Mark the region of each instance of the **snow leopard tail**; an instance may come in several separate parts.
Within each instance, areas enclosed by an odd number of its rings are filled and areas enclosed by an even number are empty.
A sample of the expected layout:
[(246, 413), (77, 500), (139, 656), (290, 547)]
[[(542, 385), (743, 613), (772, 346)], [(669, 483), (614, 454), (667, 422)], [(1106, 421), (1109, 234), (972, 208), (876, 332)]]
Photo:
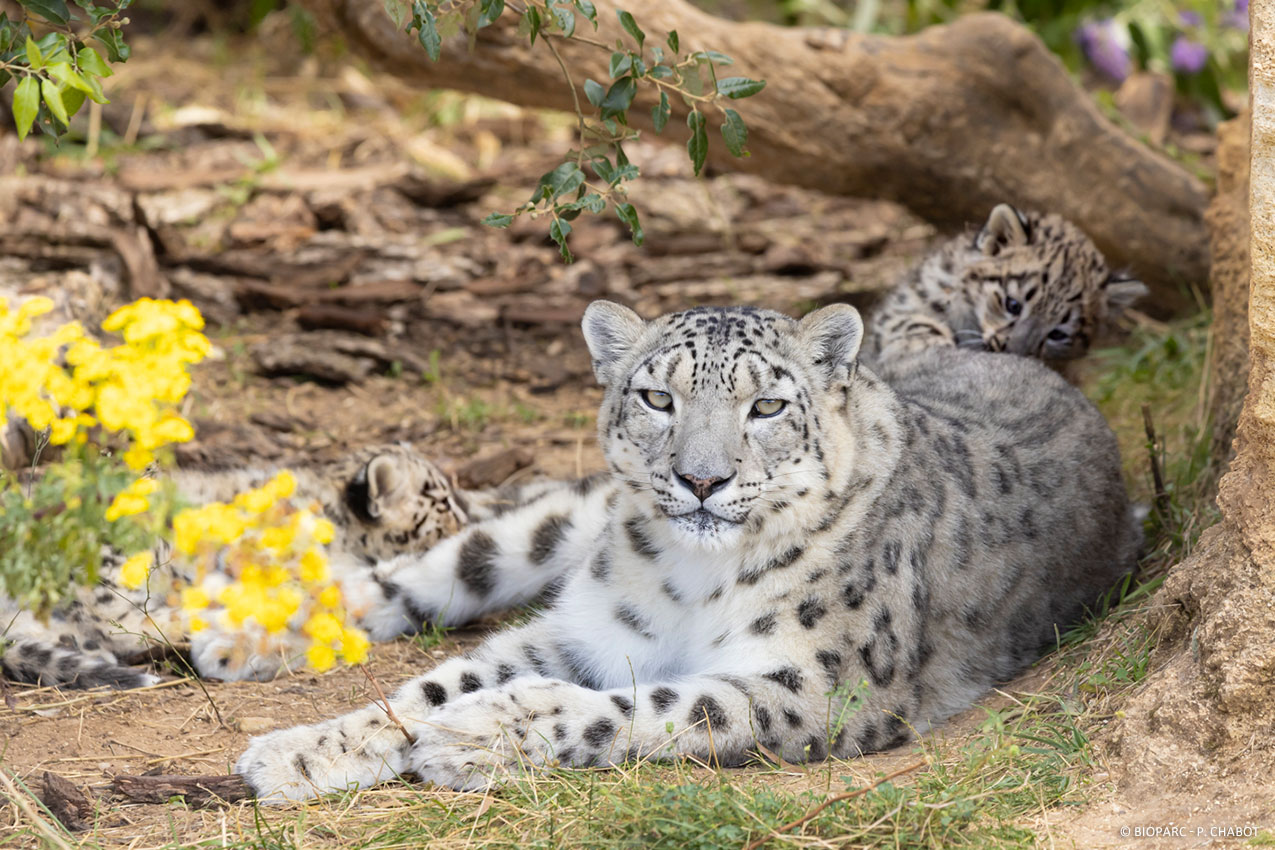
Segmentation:
[(125, 689), (144, 687), (159, 682), (160, 678), (139, 668), (121, 665), (111, 655), (91, 654), (80, 650), (56, 646), (40, 640), (18, 637), (7, 643), (0, 658), (0, 671), (7, 678), (15, 681), (39, 685), (83, 689), (98, 687)]

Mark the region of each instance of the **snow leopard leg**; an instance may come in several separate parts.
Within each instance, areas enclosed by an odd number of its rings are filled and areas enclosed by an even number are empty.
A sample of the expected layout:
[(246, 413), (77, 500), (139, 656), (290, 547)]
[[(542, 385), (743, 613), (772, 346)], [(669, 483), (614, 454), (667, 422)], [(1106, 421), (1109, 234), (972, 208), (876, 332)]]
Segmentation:
[(94, 651), (54, 644), (32, 637), (19, 637), (5, 644), (0, 662), (0, 669), (6, 679), (38, 685), (83, 689), (98, 687), (125, 689), (144, 687), (159, 682), (160, 678), (140, 668), (122, 665), (111, 652), (103, 650)]
[(615, 493), (615, 485), (604, 475), (566, 484), (560, 483), (540, 489), (527, 501), (483, 521), (474, 523), (420, 555), (404, 555), (378, 564), (368, 576), (360, 571), (357, 580), (343, 585), (352, 610), (364, 611), (359, 622), (377, 640), (419, 631), (425, 623), (456, 625), (552, 594), (572, 571), (582, 564), (590, 545), (603, 530)]

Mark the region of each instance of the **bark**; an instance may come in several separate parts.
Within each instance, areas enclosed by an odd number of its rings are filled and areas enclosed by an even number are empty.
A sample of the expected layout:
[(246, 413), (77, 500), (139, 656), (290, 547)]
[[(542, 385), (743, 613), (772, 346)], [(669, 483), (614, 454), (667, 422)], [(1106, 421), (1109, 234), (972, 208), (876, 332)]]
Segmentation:
[[(713, 48), (732, 56), (737, 62), (727, 73), (767, 79), (765, 92), (734, 104), (748, 123), (750, 158), (732, 159), (719, 139), (710, 145), (710, 164), (833, 193), (896, 200), (939, 225), (958, 226), (983, 219), (994, 204), (1004, 201), (1063, 214), (1088, 232), (1115, 266), (1128, 266), (1153, 286), (1157, 311), (1187, 306), (1178, 290), (1180, 283), (1206, 281), (1209, 251), (1202, 221), (1208, 194), (1199, 180), (1109, 123), (1033, 33), (999, 15), (978, 13), (910, 37), (863, 36), (840, 31), (730, 22), (706, 15), (682, 0), (625, 0), (653, 44), (676, 28), (684, 49)], [(509, 11), (495, 24), (480, 31), (471, 53), (463, 35), (444, 42), (442, 62), (431, 64), (415, 37), (396, 31), (380, 4), (353, 0), (303, 0), (303, 4), (343, 37), (353, 50), (386, 70), (423, 85), (465, 90), (529, 106), (572, 109), (572, 96), (553, 57), (539, 41), (533, 48), (515, 30), (517, 15)], [(608, 52), (573, 39), (553, 39), (577, 87), (587, 78), (608, 81)], [(607, 45), (623, 36), (612, 5), (598, 4), (598, 33), (581, 20), (580, 32)], [(650, 127), (648, 92), (643, 92), (629, 113), (635, 126)], [(665, 135), (684, 141), (685, 128), (676, 113)]]
[[(1249, 168), (1228, 174), (1221, 188), (1225, 194), (1247, 183), (1248, 239), (1239, 239), (1219, 231), (1237, 226), (1237, 220), (1221, 213), (1210, 216), (1218, 262), (1233, 270), (1238, 263), (1247, 267), (1248, 390), (1236, 430), (1235, 456), (1219, 486), (1220, 522), (1205, 532), (1191, 557), (1171, 570), (1151, 609), (1150, 626), (1165, 635), (1153, 657), (1154, 673), (1125, 707), (1126, 719), (1114, 727), (1112, 765), (1125, 788), (1150, 787), (1160, 792), (1245, 794), (1246, 787), (1258, 787), (1269, 804), (1269, 778), (1275, 771), (1275, 653), (1275, 431), (1275, 1), (1252, 4), (1251, 137)], [(1225, 307), (1224, 321), (1234, 323), (1234, 305)], [(1220, 378), (1235, 382), (1238, 374)]]
[(242, 777), (236, 774), (209, 776), (157, 775), (130, 775), (120, 774), (113, 777), (112, 786), (114, 793), (132, 802), (145, 803), (165, 803), (173, 797), (183, 797), (190, 806), (198, 807), (238, 802), (253, 797), (252, 791)]

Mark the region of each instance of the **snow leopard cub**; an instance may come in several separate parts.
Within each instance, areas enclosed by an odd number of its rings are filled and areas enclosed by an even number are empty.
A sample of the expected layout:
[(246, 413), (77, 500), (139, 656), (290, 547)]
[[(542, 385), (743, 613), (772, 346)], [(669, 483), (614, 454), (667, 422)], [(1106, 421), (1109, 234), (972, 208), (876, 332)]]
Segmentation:
[[(355, 617), (385, 608), (384, 577), (373, 565), (398, 554), (423, 552), (442, 538), (456, 532), (468, 519), (466, 507), (479, 518), (492, 515), (496, 500), (482, 493), (467, 506), (437, 466), (407, 446), (392, 445), (358, 450), (332, 463), (295, 468), (298, 503), (318, 501), (338, 532), (328, 551), (334, 576), (342, 587), (346, 607)], [(26, 682), (67, 687), (138, 687), (158, 681), (153, 675), (128, 663), (141, 657), (162, 636), (171, 642), (185, 639), (181, 616), (170, 591), (173, 578), (182, 577), (182, 568), (171, 561), (166, 544), (156, 552), (156, 567), (147, 586), (131, 591), (118, 579), (122, 558), (116, 552), (105, 552), (99, 585), (78, 590), (74, 599), (56, 609), (46, 623), (0, 594), (0, 620), (4, 625), (1, 670), (6, 677)], [(224, 679), (271, 678), (291, 659), (301, 656), (306, 642), (302, 635), (284, 631), (267, 650), (247, 648), (244, 641), (211, 627), (191, 637), (192, 662), (198, 674)], [(219, 472), (175, 471), (174, 476), (181, 497), (195, 504), (229, 500), (237, 493), (263, 484), (277, 471), (266, 467)]]
[(546, 572), (566, 577), (554, 603), (527, 622), (495, 632), (482, 646), (402, 685), (390, 702), (413, 742), (378, 707), (254, 738), (235, 767), (262, 799), (304, 798), (409, 773), (440, 784), (468, 790), (536, 766), (586, 766), (687, 753), (729, 765), (744, 762), (759, 744), (796, 762), (888, 748), (944, 719), (1029, 663), (1106, 588), (1132, 568), (1140, 538), (1126, 499), (1116, 441), (1100, 415), (1079, 392), (1037, 361), (963, 350), (919, 353), (889, 386), (856, 360), (863, 330), (858, 313), (847, 305), (828, 306), (799, 321), (763, 310), (700, 308), (646, 322), (619, 304), (595, 302), (583, 323), (597, 378), (607, 389), (597, 421), (611, 477), (574, 495), (576, 509), (542, 500), (465, 529), (394, 575), (397, 603), (424, 613), (455, 603), (473, 611), (520, 576), (530, 585)]
[(1036, 357), (1054, 365), (1083, 356), (1120, 313), (1148, 292), (1144, 283), (1112, 272), (1094, 244), (1079, 228), (1055, 214), (1026, 213), (1000, 203), (972, 239), (967, 235), (953, 238), (928, 256), (886, 295), (870, 318), (865, 357), (882, 364), (904, 354), (930, 347), (964, 347)]

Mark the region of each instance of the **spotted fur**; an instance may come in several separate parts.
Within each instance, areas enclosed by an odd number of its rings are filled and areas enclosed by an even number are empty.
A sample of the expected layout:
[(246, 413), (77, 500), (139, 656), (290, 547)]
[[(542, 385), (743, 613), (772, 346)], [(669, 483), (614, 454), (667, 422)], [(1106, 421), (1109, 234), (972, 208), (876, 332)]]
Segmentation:
[(1034, 659), (1099, 593), (1132, 567), (1140, 538), (1127, 504), (1115, 440), (1095, 408), (1060, 377), (1035, 361), (967, 351), (921, 353), (895, 365), (890, 385), (856, 361), (863, 327), (852, 307), (831, 306), (800, 321), (754, 309), (697, 309), (646, 322), (619, 305), (597, 302), (583, 320), (597, 378), (607, 388), (598, 424), (611, 479), (559, 490), (464, 530), (394, 573), (401, 617), (467, 618), (518, 595), (512, 583), (564, 582), (554, 602), (524, 623), (498, 631), (476, 650), (404, 683), (390, 702), (414, 743), (375, 704), (349, 715), (256, 737), (235, 766), (262, 799), (302, 798), (407, 774), (455, 788), (479, 788), (519, 770), (605, 764), (684, 753), (726, 765), (742, 763), (762, 747), (794, 762), (889, 748), (948, 716)]
[[(372, 566), (401, 553), (422, 553), (442, 538), (456, 532), (467, 520), (462, 494), (456, 493), (438, 468), (407, 446), (386, 446), (358, 451), (332, 464), (295, 469), (300, 501), (317, 500), (338, 531), (329, 553), (335, 577), (342, 587), (347, 607), (357, 617), (376, 617), (387, 605), (384, 572)], [(7, 677), (26, 682), (75, 687), (137, 687), (156, 681), (154, 675), (131, 665), (158, 641), (183, 642), (187, 637), (168, 589), (181, 572), (161, 546), (148, 587), (130, 591), (119, 580), (120, 556), (105, 551), (101, 583), (78, 591), (75, 599), (57, 608), (46, 623), (0, 596), (0, 614), (6, 644), (0, 666)], [(192, 636), (191, 655), (197, 673), (222, 679), (269, 678), (296, 660), (304, 650), (305, 640), (294, 632), (286, 632), (265, 649), (212, 627)], [(236, 493), (265, 483), (276, 471), (264, 468), (215, 473), (177, 472), (176, 482), (183, 497), (196, 504), (229, 499)], [(500, 502), (494, 495), (477, 494), (472, 509), (479, 517), (493, 514)]]
[(1121, 312), (1147, 293), (1145, 284), (1113, 272), (1091, 240), (1078, 228), (1057, 215), (1021, 211), (1001, 203), (976, 235), (951, 239), (926, 258), (886, 296), (871, 318), (865, 356), (876, 363), (887, 363), (905, 354), (931, 347), (959, 347), (1020, 354), (1055, 364), (1082, 357)]

